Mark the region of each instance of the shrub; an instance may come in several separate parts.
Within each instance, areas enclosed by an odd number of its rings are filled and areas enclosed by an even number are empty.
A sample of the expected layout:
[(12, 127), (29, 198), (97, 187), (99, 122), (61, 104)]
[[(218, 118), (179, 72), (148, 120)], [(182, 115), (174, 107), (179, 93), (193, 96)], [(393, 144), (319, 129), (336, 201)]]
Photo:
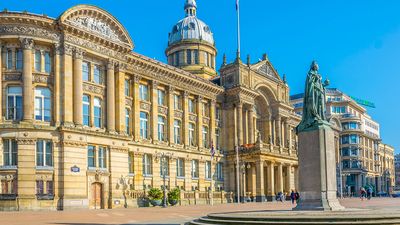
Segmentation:
[(175, 188), (171, 190), (168, 194), (168, 199), (171, 200), (179, 200), (180, 198), (180, 190), (179, 188)]
[(151, 200), (161, 200), (163, 198), (163, 194), (161, 190), (157, 188), (151, 188), (148, 192), (148, 198)]

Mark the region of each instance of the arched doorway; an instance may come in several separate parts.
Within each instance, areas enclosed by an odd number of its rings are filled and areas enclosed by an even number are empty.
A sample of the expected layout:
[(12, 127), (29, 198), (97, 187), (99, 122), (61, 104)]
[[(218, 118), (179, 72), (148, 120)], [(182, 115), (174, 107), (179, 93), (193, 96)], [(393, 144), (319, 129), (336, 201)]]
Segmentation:
[(104, 208), (103, 199), (103, 185), (100, 183), (96, 182), (91, 184), (91, 194), (90, 205), (92, 209), (102, 209)]
[(257, 89), (259, 96), (255, 98), (255, 105), (257, 120), (256, 126), (257, 128), (257, 132), (259, 132), (261, 139), (264, 143), (270, 143), (271, 139), (273, 140), (273, 131), (271, 126), (272, 114), (273, 114), (272, 103), (275, 99), (271, 96), (270, 92), (266, 87), (262, 86)]

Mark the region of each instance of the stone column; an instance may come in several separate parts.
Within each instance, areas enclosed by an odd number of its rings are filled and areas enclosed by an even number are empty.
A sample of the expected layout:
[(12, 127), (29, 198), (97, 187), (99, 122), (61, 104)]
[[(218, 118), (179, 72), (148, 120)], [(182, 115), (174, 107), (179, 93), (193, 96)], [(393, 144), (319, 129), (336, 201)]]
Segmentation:
[(107, 128), (110, 133), (116, 132), (115, 131), (115, 76), (114, 72), (115, 62), (110, 60), (109, 60), (107, 64), (107, 89), (106, 87), (107, 95)]
[(276, 191), (281, 192), (283, 193), (284, 189), (283, 174), (283, 168), (282, 163), (279, 163), (278, 166), (278, 190)]
[[(254, 164), (252, 164), (250, 169), (251, 171), (251, 176), (250, 174), (251, 182), (251, 187), (250, 191), (252, 192), (252, 196), (256, 196), (257, 191), (256, 186), (257, 188), (257, 182), (256, 165)], [(265, 187), (264, 188), (265, 190)]]
[(248, 132), (249, 143), (253, 144), (254, 142), (255, 144), (255, 131), (254, 114), (254, 110), (255, 109), (251, 108), (247, 111), (249, 112), (248, 115), (249, 126), (248, 127), (249, 131)]
[[(209, 127), (210, 143), (211, 145), (211, 140), (214, 147), (215, 151), (217, 151), (216, 148), (216, 138), (215, 133), (216, 125), (216, 121), (215, 117), (216, 117), (215, 113), (216, 101), (213, 99), (210, 104), (210, 122)], [(217, 167), (212, 167), (215, 168)], [(210, 147), (211, 149), (211, 146)]]
[(288, 144), (289, 142), (289, 127), (288, 122), (286, 119), (284, 122), (284, 138), (283, 142), (284, 147), (289, 148)]
[(189, 93), (188, 91), (184, 91), (183, 94), (183, 103), (182, 107), (183, 109), (183, 113), (182, 132), (182, 139), (183, 143), (185, 146), (186, 147), (190, 146), (189, 139), (189, 129), (188, 131), (189, 125), (189, 118), (188, 99)]
[[(125, 90), (124, 92), (125, 86), (125, 72), (123, 71), (122, 70), (124, 66), (123, 64), (119, 64), (118, 66), (118, 70), (116, 76), (116, 91), (115, 89), (116, 96), (115, 101), (116, 121), (116, 129), (120, 134), (122, 133), (126, 133), (125, 116)], [(131, 119), (134, 114), (135, 114), (134, 109), (133, 111), (131, 107)]]
[(272, 143), (273, 145), (277, 145), (277, 140), (276, 125), (276, 120), (274, 120), (276, 119), (272, 120), (272, 130), (271, 128), (272, 134), (271, 132), (272, 136), (271, 134)]
[(261, 202), (265, 201), (264, 188), (264, 162), (260, 160), (256, 162), (256, 200), (257, 202)]
[(249, 118), (249, 114), (247, 109), (245, 109), (244, 122), (243, 120), (244, 128), (244, 144), (246, 144), (250, 143), (249, 140), (249, 121), (250, 123)]
[(189, 158), (185, 158), (184, 171), (185, 169), (185, 181), (184, 188), (185, 186), (185, 191), (191, 191), (192, 189), (192, 184), (191, 167), (191, 159)]
[(174, 143), (174, 87), (170, 86), (169, 85), (168, 94), (168, 129), (168, 140), (170, 145)]
[[(73, 74), (72, 70), (73, 66), (73, 62), (72, 58), (73, 52), (73, 47), (69, 45), (64, 44), (63, 48), (62, 67), (62, 71), (60, 77), (61, 81), (62, 93), (60, 96), (62, 97), (62, 102), (61, 115), (63, 115), (63, 122), (64, 126), (72, 126), (73, 124)], [(82, 99), (79, 100), (82, 101)]]
[(280, 116), (277, 116), (276, 123), (276, 145), (280, 146), (281, 148), (282, 144), (282, 131), (281, 126), (282, 128), (281, 120)]
[(3, 44), (1, 40), (0, 41), (0, 122), (4, 121), (3, 120), (3, 106), (2, 102), (3, 104), (2, 98), (3, 94), (2, 96), (3, 91), (1, 90), (3, 90), (2, 85), (2, 78), (3, 80), (2, 76), (3, 64), (3, 60), (2, 56), (3, 52), (2, 53)]
[(288, 190), (286, 190), (289, 194), (293, 188), (292, 181), (292, 167), (291, 165), (287, 165), (286, 170), (287, 174), (286, 172), (286, 189)]
[(58, 126), (60, 125), (60, 119), (61, 121), (60, 114), (61, 114), (60, 109), (61, 104), (60, 97), (61, 92), (60, 79), (61, 72), (60, 67), (61, 69), (60, 62), (61, 62), (60, 55), (62, 54), (62, 50), (60, 45), (59, 44), (55, 44), (54, 49), (54, 87), (53, 100), (54, 110), (53, 112), (55, 125)]
[(151, 126), (150, 128), (151, 132), (151, 136), (153, 143), (157, 141), (158, 141), (158, 92), (158, 82), (153, 80), (152, 82), (151, 91), (151, 105), (152, 109), (150, 113), (151, 113)]
[(17, 175), (18, 183), (18, 201), (21, 209), (29, 209), (32, 203), (36, 198), (35, 194), (36, 182), (35, 184), (36, 179), (35, 150), (35, 139), (27, 139), (18, 139), (18, 172), (17, 170), (18, 176)]
[(203, 142), (202, 133), (203, 123), (202, 106), (202, 101), (203, 97), (202, 96), (198, 96), (197, 103), (196, 101), (197, 105), (197, 140), (199, 149), (203, 148)]
[(24, 39), (21, 39), (21, 43), (23, 50), (23, 70), (22, 74), (23, 86), (23, 109), (24, 111), (23, 116), (23, 120), (27, 122), (31, 122), (33, 119), (33, 100), (32, 69), (32, 49), (34, 44), (33, 39), (26, 38), (22, 38)]
[(289, 151), (289, 155), (290, 155), (293, 153), (291, 152), (292, 150), (293, 145), (292, 147), (293, 143), (292, 138), (293, 140), (293, 138), (292, 134), (293, 136), (293, 130), (292, 126), (289, 125), (288, 127), (289, 131), (288, 129), (289, 135), (289, 147), (288, 145)]
[(139, 152), (134, 152), (134, 169), (135, 175), (133, 179), (134, 183), (134, 189), (137, 190), (143, 190), (144, 183), (143, 170), (143, 153)]
[(80, 49), (76, 48), (74, 52), (73, 84), (73, 107), (74, 105), (73, 112), (73, 118), (75, 125), (81, 126), (83, 122), (82, 123), (83, 119), (82, 98), (83, 92), (82, 84), (83, 86), (82, 73), (82, 61), (84, 52)]
[(274, 162), (270, 162), (269, 166), (268, 167), (268, 182), (267, 180), (268, 186), (268, 196), (273, 202), (275, 199), (275, 187), (274, 168)]
[(131, 113), (132, 113), (133, 119), (133, 123), (134, 139), (135, 141), (139, 141), (140, 139), (140, 110), (139, 89), (139, 85), (141, 78), (140, 76), (136, 75), (134, 76), (133, 93), (133, 109)]
[(237, 105), (236, 109), (237, 111), (237, 136), (238, 144), (239, 146), (243, 145), (243, 112), (243, 107), (242, 103), (239, 102)]

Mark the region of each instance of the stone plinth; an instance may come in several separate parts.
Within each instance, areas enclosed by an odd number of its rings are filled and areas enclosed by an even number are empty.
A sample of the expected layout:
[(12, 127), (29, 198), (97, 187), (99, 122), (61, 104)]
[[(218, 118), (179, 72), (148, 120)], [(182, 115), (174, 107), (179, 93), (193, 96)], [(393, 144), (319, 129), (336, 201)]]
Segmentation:
[(317, 210), (330, 211), (343, 210), (344, 208), (339, 202), (336, 196), (337, 191), (336, 176), (335, 144), (334, 141), (334, 132), (327, 124), (322, 124), (306, 131), (299, 132), (299, 149), (298, 153), (299, 163), (299, 179), (300, 201), (298, 205), (292, 210)]

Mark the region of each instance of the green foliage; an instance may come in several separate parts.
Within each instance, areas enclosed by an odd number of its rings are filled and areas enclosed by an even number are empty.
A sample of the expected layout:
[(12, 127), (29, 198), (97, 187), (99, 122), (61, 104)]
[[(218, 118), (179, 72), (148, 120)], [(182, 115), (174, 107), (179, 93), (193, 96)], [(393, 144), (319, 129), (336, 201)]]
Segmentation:
[(171, 200), (179, 200), (180, 198), (180, 190), (179, 188), (175, 188), (171, 190), (168, 194), (168, 199)]
[(161, 200), (163, 198), (163, 194), (161, 190), (157, 188), (151, 188), (148, 192), (148, 198), (151, 200)]

